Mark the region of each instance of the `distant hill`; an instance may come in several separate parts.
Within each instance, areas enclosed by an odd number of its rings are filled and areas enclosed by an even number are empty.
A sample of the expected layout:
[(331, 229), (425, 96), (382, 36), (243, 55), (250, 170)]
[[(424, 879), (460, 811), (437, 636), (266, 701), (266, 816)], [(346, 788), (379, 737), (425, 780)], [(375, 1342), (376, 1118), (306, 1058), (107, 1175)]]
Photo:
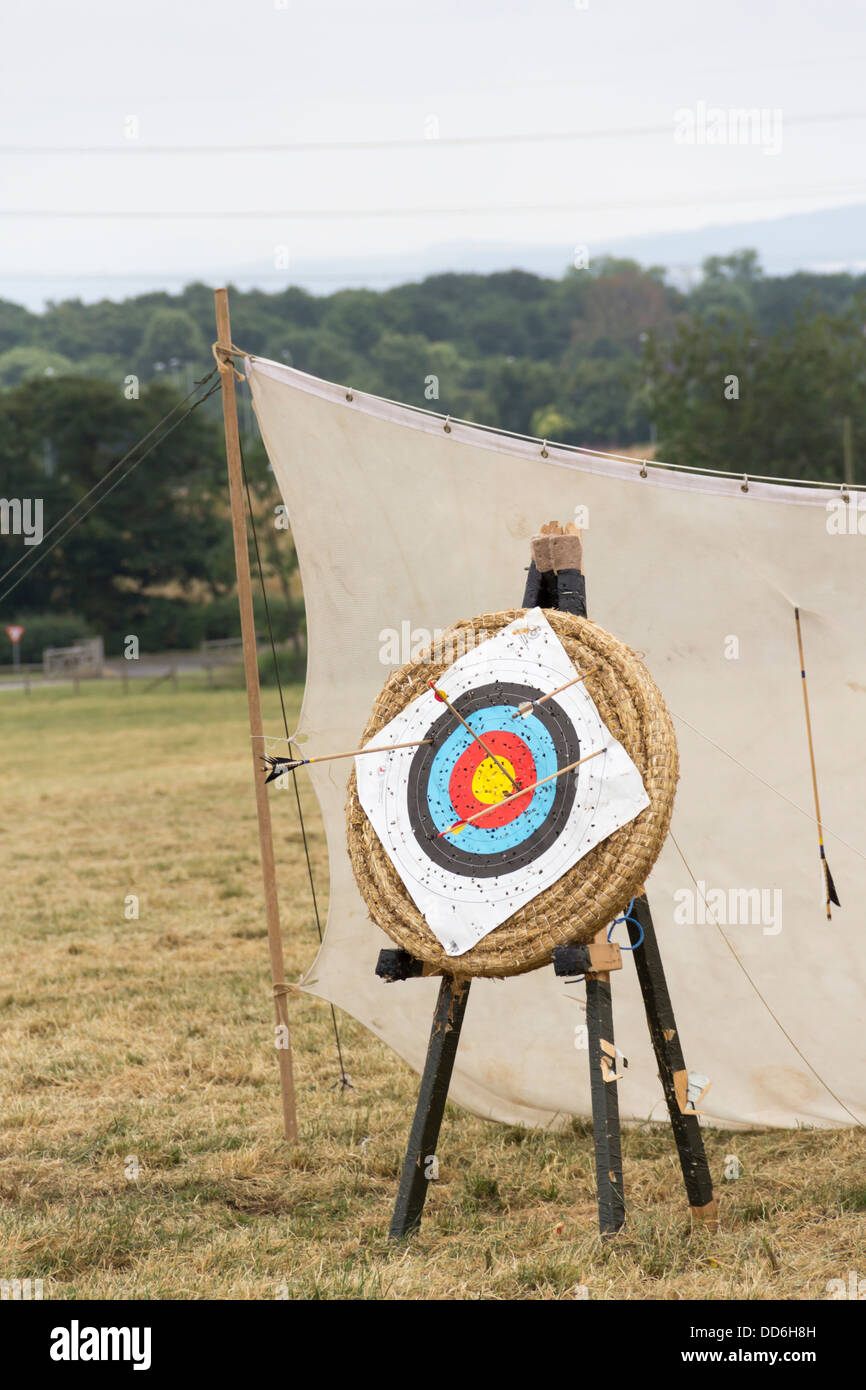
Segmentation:
[[(787, 275), (799, 270), (860, 273), (866, 269), (866, 203), (758, 221), (711, 225), (689, 231), (656, 233), (645, 236), (602, 240), (588, 248), (593, 259), (606, 255), (627, 257), (645, 265), (665, 265), (673, 281), (689, 283), (697, 279), (702, 261), (713, 254), (723, 256), (745, 247), (754, 248), (766, 275)], [(317, 292), (329, 292), (342, 283), (382, 288), (446, 271), (485, 273), (517, 268), (557, 279), (571, 261), (572, 246), (475, 241), (435, 245), (420, 252), (336, 262), (312, 260), (295, 262), (293, 281)], [(245, 275), (239, 268), (238, 283), (249, 283)]]
[(728, 254), (743, 247), (755, 248), (766, 275), (785, 275), (801, 270), (824, 272), (848, 271), (859, 274), (866, 269), (866, 203), (754, 222), (710, 226), (692, 231), (664, 233), (612, 242), (605, 248), (612, 254), (629, 256), (644, 264), (659, 263), (670, 267), (697, 270), (707, 256)]
[[(259, 288), (273, 292), (292, 284), (322, 296), (344, 287), (367, 287), (380, 290), (447, 272), (471, 272), (479, 274), (519, 269), (558, 279), (572, 259), (573, 246), (486, 241), (436, 243), (418, 252), (342, 257), (338, 259), (296, 258), (288, 272), (250, 263), (209, 265), (206, 260), (198, 266), (147, 276), (125, 278), (92, 276), (53, 280), (49, 283), (0, 275), (0, 298), (37, 307), (43, 292), (56, 302), (75, 297), (91, 303), (103, 298), (118, 300), (162, 289), (175, 292), (195, 280), (214, 285), (228, 281), (243, 289)], [(606, 255), (627, 256), (644, 265), (666, 265), (671, 282), (685, 289), (697, 281), (702, 260), (711, 255), (726, 255), (745, 247), (755, 248), (766, 275), (787, 275), (798, 270), (861, 273), (866, 269), (866, 202), (853, 205), (749, 222), (710, 225), (689, 231), (660, 232), (638, 237), (603, 239), (588, 248), (594, 260)]]

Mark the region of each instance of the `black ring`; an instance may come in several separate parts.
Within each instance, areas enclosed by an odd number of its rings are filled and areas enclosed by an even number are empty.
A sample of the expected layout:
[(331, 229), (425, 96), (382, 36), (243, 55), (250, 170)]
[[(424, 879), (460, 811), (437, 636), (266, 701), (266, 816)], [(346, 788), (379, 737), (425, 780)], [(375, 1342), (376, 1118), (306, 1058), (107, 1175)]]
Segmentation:
[[(454, 731), (456, 722), (452, 712), (446, 709), (427, 732), (433, 743), (420, 746), (413, 758), (407, 780), (407, 809), (413, 833), (432, 863), (450, 872), (474, 878), (482, 878), (511, 873), (528, 866), (551, 846), (566, 825), (574, 802), (579, 774), (577, 769), (556, 779), (553, 802), (543, 822), (518, 846), (486, 855), (465, 852), (451, 837), (440, 837), (428, 807), (427, 788), (434, 758), (444, 742)], [(526, 701), (540, 699), (544, 691), (506, 681), (480, 686), (460, 696), (451, 703), (465, 720), (480, 709), (513, 702), (515, 708)], [(532, 712), (550, 733), (559, 767), (567, 766), (580, 758), (580, 742), (573, 722), (554, 700), (547, 699)]]

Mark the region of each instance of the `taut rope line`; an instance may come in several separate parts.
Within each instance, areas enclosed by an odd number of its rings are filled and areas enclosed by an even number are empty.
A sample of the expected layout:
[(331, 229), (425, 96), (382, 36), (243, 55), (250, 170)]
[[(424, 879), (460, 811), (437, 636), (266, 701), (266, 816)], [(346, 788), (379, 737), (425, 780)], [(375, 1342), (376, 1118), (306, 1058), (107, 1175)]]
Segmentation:
[(817, 1080), (840, 1107), (854, 1120), (858, 1127), (863, 1127), (863, 1122), (847, 1106), (818, 1072), (798, 1046), (779, 1019), (762, 993), (739, 956), (710, 908), (695, 876), (672, 830), (669, 835), (702, 901), (710, 923), (716, 927), (722, 939), (760, 1001), (786, 1039)]
[[(245, 467), (242, 442), (240, 448), (242, 473), (252, 531), (257, 567), (265, 612), (275, 676), (287, 743), (291, 747), (286, 710), (266, 589), (249, 483)], [(296, 774), (292, 773), (300, 826), (318, 938), (321, 944), (323, 936), (305, 825)], [(345, 1069), (337, 1020), (333, 1003), (329, 1004), (334, 1032), (340, 1072), (338, 1083), (344, 1090), (352, 1086)]]

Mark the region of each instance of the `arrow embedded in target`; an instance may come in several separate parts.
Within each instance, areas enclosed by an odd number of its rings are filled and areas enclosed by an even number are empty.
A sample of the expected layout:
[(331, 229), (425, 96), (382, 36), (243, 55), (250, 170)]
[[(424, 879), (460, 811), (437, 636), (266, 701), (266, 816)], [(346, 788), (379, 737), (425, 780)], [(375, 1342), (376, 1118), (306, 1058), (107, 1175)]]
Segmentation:
[(518, 791), (521, 790), (519, 781), (514, 778), (487, 746), (481, 738), (462, 717), (449, 701), (444, 691), (436, 687), (435, 682), (431, 680), (427, 682), (436, 699), (445, 704), (449, 710), (459, 721), (467, 731), (499, 769)]
[(295, 758), (271, 755), (262, 755), (262, 759), (270, 773), (266, 778), (266, 783), (302, 766), (325, 761), (357, 756), (367, 753), (387, 753), (402, 748), (419, 746), (433, 742), (432, 738), (426, 738), (379, 747), (369, 746), (361, 749), (327, 755), (320, 755), (308, 758)]
[(600, 668), (596, 667), (581, 674), (547, 694), (536, 699), (522, 702), (512, 716), (514, 718), (521, 716), (525, 718), (532, 713), (533, 709), (577, 683), (582, 681)]
[(561, 776), (606, 751), (606, 748), (602, 748), (564, 767), (526, 787), (488, 806), (471, 816), (458, 821), (440, 832), (436, 838), (442, 838), (445, 834), (455, 833), (469, 824), (476, 822), (484, 816), (533, 791), (538, 787)]

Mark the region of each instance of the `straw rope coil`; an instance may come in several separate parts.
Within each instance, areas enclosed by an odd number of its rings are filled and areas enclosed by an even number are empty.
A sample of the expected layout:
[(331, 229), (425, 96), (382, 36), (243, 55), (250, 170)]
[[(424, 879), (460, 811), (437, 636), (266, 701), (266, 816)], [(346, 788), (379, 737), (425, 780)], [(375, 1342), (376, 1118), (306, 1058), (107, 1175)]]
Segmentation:
[[(639, 769), (651, 804), (635, 818), (592, 849), (558, 880), (459, 957), (449, 957), (414, 904), (360, 804), (354, 768), (350, 777), (347, 810), (347, 841), (354, 874), (371, 917), (396, 943), (438, 973), (466, 976), (502, 977), (520, 974), (547, 964), (556, 945), (590, 942), (618, 914), (640, 888), (659, 855), (670, 824), (678, 772), (678, 756), (672, 721), (658, 689), (636, 653), (590, 620), (547, 609), (544, 614), (578, 671), (590, 671), (585, 683), (603, 721)], [(360, 742), (365, 743), (454, 663), (428, 649), (391, 675), (376, 701)], [(524, 610), (514, 609), (459, 622), (436, 643), (439, 652), (467, 650), (470, 641), (480, 642), (520, 616)]]

